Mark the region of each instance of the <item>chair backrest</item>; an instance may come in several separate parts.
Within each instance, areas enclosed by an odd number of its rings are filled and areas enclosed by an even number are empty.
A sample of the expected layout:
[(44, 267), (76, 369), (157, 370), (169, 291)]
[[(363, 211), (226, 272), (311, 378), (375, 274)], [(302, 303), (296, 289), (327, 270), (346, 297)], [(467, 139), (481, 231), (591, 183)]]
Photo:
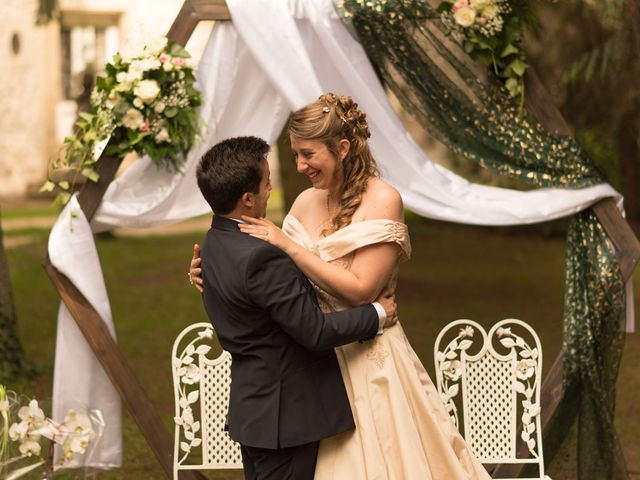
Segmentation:
[[(542, 353), (539, 338), (533, 329), (523, 321), (515, 319), (505, 319), (494, 325), (488, 333), (477, 323), (471, 320), (463, 319), (449, 323), (438, 335), (434, 348), (434, 354), (437, 388), (448, 412), (474, 454), (483, 464), (537, 464), (540, 479), (545, 479), (540, 416), (540, 392), (542, 361)], [(519, 442), (525, 442), (529, 455), (525, 458), (517, 456)]]
[(214, 331), (210, 323), (203, 322), (190, 325), (179, 334), (174, 343), (172, 353), (172, 366), (175, 401), (175, 415), (174, 454), (173, 463), (174, 479), (178, 479), (178, 470), (221, 469), (242, 469), (242, 462), (239, 444), (233, 441), (224, 429), (229, 403), (231, 355), (224, 350), (217, 358), (210, 359), (206, 356), (211, 350), (211, 341), (214, 337)]

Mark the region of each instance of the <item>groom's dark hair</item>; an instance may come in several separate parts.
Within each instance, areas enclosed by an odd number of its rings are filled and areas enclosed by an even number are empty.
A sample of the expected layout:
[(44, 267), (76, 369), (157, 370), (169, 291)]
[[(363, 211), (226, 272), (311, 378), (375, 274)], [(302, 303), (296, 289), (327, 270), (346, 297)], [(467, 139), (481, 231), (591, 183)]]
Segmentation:
[(249, 192), (258, 193), (262, 175), (262, 163), (270, 149), (268, 143), (259, 138), (251, 136), (231, 138), (221, 141), (204, 154), (199, 163), (196, 171), (197, 183), (202, 194), (211, 207), (214, 213), (224, 215), (234, 210), (238, 201), (244, 193)]

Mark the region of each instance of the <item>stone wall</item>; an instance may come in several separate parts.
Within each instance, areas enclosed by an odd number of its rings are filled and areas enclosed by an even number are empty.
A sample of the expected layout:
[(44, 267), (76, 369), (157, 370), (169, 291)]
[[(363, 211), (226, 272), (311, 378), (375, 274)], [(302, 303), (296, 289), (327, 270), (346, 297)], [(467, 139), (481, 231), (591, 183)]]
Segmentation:
[[(0, 5), (0, 111), (0, 199), (24, 196), (29, 192), (36, 192), (46, 176), (48, 162), (60, 147), (56, 132), (56, 110), (60, 111), (62, 98), (60, 22), (53, 21), (43, 28), (35, 25), (36, 0), (1, 0)], [(182, 5), (183, 0), (61, 0), (60, 5), (64, 16), (75, 24), (90, 23), (98, 16), (112, 16), (117, 19), (119, 43), (121, 48), (130, 42), (136, 44), (151, 35), (165, 35)], [(203, 23), (197, 28), (187, 46), (196, 61), (200, 57), (211, 29), (212, 23)], [(14, 54), (14, 34), (18, 39), (19, 46)]]
[(47, 161), (56, 149), (54, 142), (54, 106), (58, 99), (59, 71), (59, 51), (55, 26), (37, 27), (34, 22), (37, 4), (35, 0), (3, 0), (0, 4), (0, 15), (2, 19), (0, 29), (0, 198), (25, 194), (29, 185), (37, 184), (45, 177)]

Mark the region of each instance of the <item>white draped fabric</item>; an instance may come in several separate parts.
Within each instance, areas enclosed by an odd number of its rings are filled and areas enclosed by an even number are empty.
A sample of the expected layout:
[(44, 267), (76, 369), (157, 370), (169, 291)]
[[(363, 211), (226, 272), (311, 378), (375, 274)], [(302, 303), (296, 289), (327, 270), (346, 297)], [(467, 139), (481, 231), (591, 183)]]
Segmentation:
[[(353, 96), (367, 115), (372, 135), (370, 143), (384, 178), (401, 192), (406, 206), (420, 215), (435, 219), (478, 225), (511, 225), (537, 223), (569, 215), (582, 210), (602, 198), (612, 196), (621, 201), (621, 196), (606, 183), (581, 190), (542, 189), (524, 192), (473, 184), (432, 161), (411, 138), (394, 112), (361, 46), (353, 39), (334, 12), (331, 0), (226, 0), (234, 22), (216, 23), (198, 68), (199, 85), (204, 97), (201, 113), (207, 125), (202, 142), (189, 153), (182, 175), (173, 175), (156, 167), (148, 158), (142, 158), (111, 184), (90, 227), (74, 199), (61, 214), (49, 240), (49, 253), (53, 264), (72, 279), (113, 330), (108, 299), (99, 261), (91, 233), (117, 226), (145, 227), (175, 222), (208, 212), (209, 208), (199, 194), (194, 173), (198, 159), (213, 144), (230, 136), (255, 135), (274, 143), (290, 112), (317, 98), (323, 92), (330, 91)], [(96, 466), (112, 466), (121, 464), (120, 400), (65, 307), (61, 307), (58, 322), (53, 407), (54, 418), (60, 421), (69, 408), (80, 405), (103, 410), (106, 422), (105, 435), (87, 463)], [(189, 252), (184, 252), (186, 265)]]

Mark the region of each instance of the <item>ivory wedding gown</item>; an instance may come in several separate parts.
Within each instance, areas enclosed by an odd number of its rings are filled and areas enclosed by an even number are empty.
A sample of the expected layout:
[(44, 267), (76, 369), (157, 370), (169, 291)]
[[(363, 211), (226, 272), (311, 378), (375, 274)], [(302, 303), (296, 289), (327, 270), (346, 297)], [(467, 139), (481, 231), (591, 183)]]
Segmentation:
[[(489, 474), (473, 456), (447, 414), (437, 391), (403, 331), (402, 326), (398, 323), (370, 341), (335, 348), (356, 424), (356, 430), (320, 441), (315, 480), (490, 480)], [(323, 259), (348, 269), (358, 248), (379, 243), (393, 242), (400, 246), (398, 263), (409, 259), (411, 249), (407, 226), (402, 223), (381, 219), (353, 223), (315, 242), (310, 237), (300, 222), (290, 214), (284, 218), (283, 230), (289, 237)], [(324, 311), (333, 311), (348, 308), (346, 304), (316, 287), (317, 296)], [(396, 286), (398, 269), (397, 264), (388, 285)]]

